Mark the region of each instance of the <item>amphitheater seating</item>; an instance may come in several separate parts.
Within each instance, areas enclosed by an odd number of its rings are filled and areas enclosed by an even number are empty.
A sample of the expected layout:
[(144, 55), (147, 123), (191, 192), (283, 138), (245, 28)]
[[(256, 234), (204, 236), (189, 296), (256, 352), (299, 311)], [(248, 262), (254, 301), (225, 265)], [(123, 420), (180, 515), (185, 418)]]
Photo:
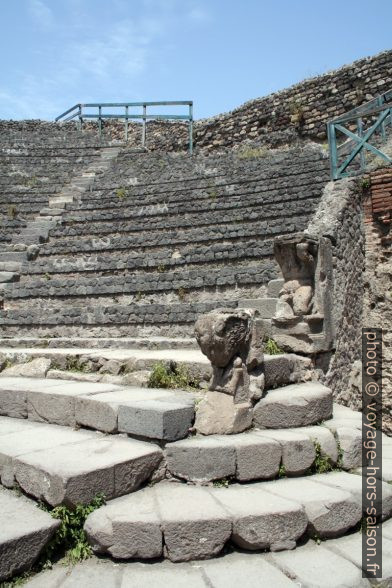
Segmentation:
[[(79, 201), (68, 205), (61, 225), (51, 231), (49, 241), (42, 246), (37, 260), (23, 265), (20, 282), (6, 286), (4, 310), (0, 320), (5, 335), (66, 336), (79, 335), (100, 336), (186, 335), (190, 333), (198, 313), (223, 305), (235, 307), (239, 299), (264, 295), (268, 281), (277, 276), (277, 267), (271, 254), (274, 236), (304, 229), (318, 202), (329, 176), (328, 159), (322, 148), (308, 147), (267, 152), (240, 151), (217, 155), (189, 157), (185, 155), (135, 154), (123, 148), (114, 164)], [(65, 173), (71, 166), (64, 156), (58, 162), (57, 173)]]

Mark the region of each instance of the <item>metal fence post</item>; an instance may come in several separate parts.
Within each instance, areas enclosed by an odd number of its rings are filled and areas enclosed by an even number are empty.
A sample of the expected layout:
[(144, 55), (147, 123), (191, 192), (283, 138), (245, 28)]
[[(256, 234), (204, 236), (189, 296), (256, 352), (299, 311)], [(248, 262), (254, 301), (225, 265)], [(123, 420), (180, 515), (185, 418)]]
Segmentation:
[(189, 106), (189, 154), (192, 155), (193, 153), (193, 103), (190, 103)]
[(128, 140), (128, 115), (129, 109), (128, 105), (126, 106), (125, 107), (125, 141), (127, 144)]
[(102, 113), (102, 109), (101, 105), (97, 108), (99, 108), (98, 128), (99, 128), (99, 136), (100, 142), (102, 139), (102, 119), (101, 117)]
[(331, 175), (333, 179), (337, 179), (337, 166), (338, 162), (337, 157), (336, 131), (333, 123), (328, 123), (327, 128), (328, 138), (330, 153), (330, 157)]
[[(365, 150), (362, 146), (362, 148), (360, 152), (360, 162), (362, 172), (365, 169), (366, 165), (366, 157)], [(360, 116), (357, 120), (357, 129), (358, 135), (361, 139), (363, 136), (363, 121), (361, 117)]]
[(145, 148), (146, 142), (146, 117), (147, 109), (146, 104), (143, 104), (143, 115), (142, 134), (142, 147)]

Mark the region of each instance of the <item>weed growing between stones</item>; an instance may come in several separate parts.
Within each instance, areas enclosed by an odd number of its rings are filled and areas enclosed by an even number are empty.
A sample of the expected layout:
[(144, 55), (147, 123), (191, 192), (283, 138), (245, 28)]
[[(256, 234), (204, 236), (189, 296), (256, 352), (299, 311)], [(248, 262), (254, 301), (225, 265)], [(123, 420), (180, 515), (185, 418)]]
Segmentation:
[(182, 301), (184, 301), (186, 298), (186, 290), (182, 287), (180, 287), (177, 292), (178, 298)]
[(268, 338), (264, 345), (264, 352), (269, 355), (276, 355), (281, 354), (284, 352), (272, 338)]
[(335, 469), (336, 469), (333, 464), (329, 457), (322, 453), (320, 442), (314, 441), (315, 453), (315, 460), (313, 464), (310, 469), (312, 474), (313, 472), (314, 474), (321, 473), (319, 474), (330, 472)]
[(88, 558), (92, 556), (92, 547), (88, 544), (86, 534), (83, 528), (87, 516), (97, 509), (105, 504), (105, 499), (102, 494), (98, 494), (88, 505), (79, 504), (73, 509), (63, 505), (51, 509), (41, 502), (38, 507), (48, 512), (54, 518), (60, 520), (60, 525), (51, 541), (47, 545), (37, 565), (41, 570), (50, 567), (55, 559), (64, 556), (68, 563), (73, 564)]
[(54, 562), (64, 557), (67, 564), (75, 564), (92, 556), (92, 547), (88, 544), (86, 534), (83, 528), (87, 516), (95, 510), (105, 504), (105, 499), (102, 494), (98, 494), (90, 503), (86, 505), (78, 504), (74, 509), (61, 505), (51, 509), (45, 503), (40, 503), (36, 506), (49, 513), (52, 517), (61, 521), (60, 525), (55, 534), (42, 553), (39, 559), (30, 571), (28, 571), (5, 582), (0, 582), (0, 588), (13, 588), (21, 586), (35, 574), (47, 569), (51, 568)]
[(286, 469), (284, 465), (285, 464), (280, 464), (280, 465), (278, 473), (278, 478), (283, 478), (287, 476)]
[(126, 197), (127, 193), (125, 188), (118, 188), (116, 191), (116, 196), (120, 199), (122, 199)]
[(230, 484), (230, 480), (227, 478), (226, 477), (213, 481), (213, 487), (220, 488), (228, 488)]
[(154, 365), (148, 381), (148, 388), (167, 388), (174, 389), (179, 388), (192, 389), (200, 387), (198, 379), (192, 376), (184, 366), (178, 365), (174, 362), (170, 362), (166, 364), (163, 362), (159, 362)]

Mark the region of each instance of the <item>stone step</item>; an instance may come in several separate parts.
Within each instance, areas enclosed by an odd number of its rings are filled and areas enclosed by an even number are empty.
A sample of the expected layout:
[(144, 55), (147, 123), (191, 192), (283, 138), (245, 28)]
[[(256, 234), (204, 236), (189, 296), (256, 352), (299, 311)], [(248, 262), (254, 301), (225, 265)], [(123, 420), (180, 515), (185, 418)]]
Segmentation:
[(198, 350), (199, 348), (195, 338), (177, 338), (155, 337), (154, 336), (147, 338), (128, 337), (108, 338), (77, 337), (69, 338), (64, 337), (52, 338), (38, 338), (33, 337), (17, 338), (0, 338), (0, 348), (47, 348), (52, 349), (63, 348), (71, 350), (76, 347), (79, 351), (95, 349), (119, 349), (123, 350), (132, 349), (191, 349)]
[(260, 318), (267, 319), (272, 318), (275, 314), (276, 310), (277, 298), (262, 298), (258, 299), (243, 299), (239, 300), (238, 306), (242, 308), (248, 308), (257, 310), (259, 314)]
[[(117, 559), (149, 559), (164, 556), (176, 562), (217, 556), (229, 540), (242, 549), (252, 550), (267, 549), (272, 551), (293, 549), (306, 535), (326, 538), (340, 536), (356, 526), (362, 517), (362, 508), (349, 490), (341, 490), (307, 478), (300, 480), (285, 480), (247, 485), (231, 485), (227, 487), (198, 487), (166, 481), (113, 501), (89, 515), (84, 528), (96, 553), (106, 553)], [(345, 475), (357, 477), (354, 473)]]
[[(191, 562), (175, 563), (165, 560), (147, 564), (136, 561), (120, 562), (102, 558), (92, 558), (69, 569), (62, 565), (56, 565), (50, 570), (45, 571), (28, 580), (25, 584), (26, 588), (72, 588), (104, 586), (108, 588), (181, 588), (237, 588), (241, 585), (252, 588), (370, 588), (371, 584), (368, 579), (362, 577), (362, 534), (354, 533), (348, 536), (326, 541), (319, 545), (312, 541), (299, 546), (294, 551), (277, 553), (251, 553), (233, 548), (227, 553), (218, 558)], [(372, 585), (388, 586), (392, 579), (391, 563), (392, 559), (392, 547), (390, 539), (383, 542), (383, 579), (373, 580)], [(386, 537), (389, 522), (383, 524), (383, 537)]]
[(306, 383), (300, 383), (271, 390), (255, 405), (254, 412), (254, 423), (257, 428), (275, 429), (306, 426), (315, 424), (331, 418), (332, 414), (332, 391), (328, 388), (318, 382), (308, 382)]
[[(331, 466), (336, 466), (338, 459), (337, 441), (327, 428), (319, 426), (270, 431), (255, 429), (244, 433), (224, 436), (215, 435), (197, 436), (167, 444), (165, 452), (168, 472), (175, 477), (196, 483), (206, 483), (221, 479), (235, 479), (242, 482), (275, 478), (283, 472), (286, 476), (300, 476), (311, 470), (315, 465), (316, 455), (316, 442), (320, 447), (321, 455), (329, 460)], [(362, 462), (358, 461), (357, 466)]]
[(2, 377), (0, 381), (0, 414), (7, 416), (71, 427), (78, 425), (109, 433), (123, 432), (134, 436), (171, 441), (183, 438), (187, 436), (194, 420), (194, 411), (195, 395), (180, 391), (137, 388), (122, 388), (110, 384), (66, 381), (50, 379)]
[(103, 493), (109, 500), (132, 492), (149, 479), (162, 460), (162, 451), (155, 445), (136, 440), (115, 436), (108, 437), (102, 434), (90, 431), (73, 430), (69, 428), (0, 416), (0, 465), (1, 481), (4, 486), (13, 487), (16, 483), (28, 494), (53, 506), (64, 504), (74, 506), (78, 503), (89, 503), (98, 493)]
[(34, 502), (23, 496), (18, 496), (14, 493), (2, 488), (0, 492), (0, 510), (1, 514), (0, 537), (0, 582), (29, 570), (37, 559), (42, 550), (49, 541), (61, 522), (53, 518), (46, 512), (38, 508)]

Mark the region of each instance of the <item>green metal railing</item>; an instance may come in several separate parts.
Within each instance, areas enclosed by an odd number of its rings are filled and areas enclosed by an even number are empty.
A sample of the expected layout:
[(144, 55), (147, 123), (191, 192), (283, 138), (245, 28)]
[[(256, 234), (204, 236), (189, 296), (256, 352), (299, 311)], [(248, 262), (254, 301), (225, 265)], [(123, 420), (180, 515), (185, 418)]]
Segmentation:
[[(392, 163), (392, 159), (378, 147), (387, 139), (387, 126), (392, 124), (392, 89), (367, 103), (350, 111), (327, 124), (331, 171), (332, 179), (337, 180), (358, 173), (358, 170), (348, 169), (353, 162), (358, 162), (358, 156), (360, 172), (366, 171), (366, 150), (379, 157), (388, 163)], [(338, 146), (337, 136), (338, 132), (344, 135), (346, 141)], [(347, 136), (353, 143), (351, 152), (347, 154)], [(368, 141), (373, 138), (378, 139), (377, 147)]]
[[(54, 120), (57, 122), (65, 122), (77, 119), (80, 129), (82, 129), (84, 120), (97, 120), (100, 138), (102, 138), (102, 124), (105, 119), (124, 119), (124, 137), (126, 143), (128, 140), (128, 124), (130, 120), (141, 121), (142, 132), (141, 137), (142, 147), (145, 148), (146, 142), (147, 120), (179, 120), (188, 121), (189, 139), (189, 153), (192, 154), (193, 150), (193, 101), (164, 101), (162, 102), (144, 102), (122, 103), (97, 103), (77, 104), (60, 115)], [(187, 106), (188, 110), (187, 114), (148, 114), (147, 109), (156, 106)], [(124, 108), (124, 113), (114, 114), (103, 111), (109, 108)], [(141, 113), (133, 113), (131, 109), (142, 109)], [(95, 109), (97, 112), (86, 112), (86, 109)]]

